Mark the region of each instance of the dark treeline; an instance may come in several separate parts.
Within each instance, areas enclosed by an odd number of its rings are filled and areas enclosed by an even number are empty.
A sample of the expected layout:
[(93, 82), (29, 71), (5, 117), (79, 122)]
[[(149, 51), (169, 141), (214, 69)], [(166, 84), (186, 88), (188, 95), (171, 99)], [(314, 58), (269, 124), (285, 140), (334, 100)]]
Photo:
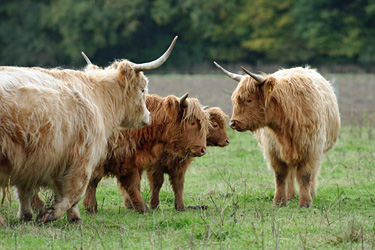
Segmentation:
[(375, 0), (355, 0), (351, 1), (333, 0), (285, 0), (281, 1), (269, 0), (164, 0), (55, 0), (23, 1), (0, 0), (0, 65), (35, 66), (56, 66), (79, 67), (85, 65), (79, 51), (84, 51), (94, 63), (104, 66), (115, 59), (126, 58), (136, 62), (142, 62), (155, 59), (166, 49), (175, 35), (179, 36), (176, 47), (166, 66), (180, 69), (192, 67), (215, 60), (222, 63), (272, 64), (286, 66), (310, 64), (315, 66), (322, 65), (355, 65), (366, 70), (373, 70), (375, 63)]

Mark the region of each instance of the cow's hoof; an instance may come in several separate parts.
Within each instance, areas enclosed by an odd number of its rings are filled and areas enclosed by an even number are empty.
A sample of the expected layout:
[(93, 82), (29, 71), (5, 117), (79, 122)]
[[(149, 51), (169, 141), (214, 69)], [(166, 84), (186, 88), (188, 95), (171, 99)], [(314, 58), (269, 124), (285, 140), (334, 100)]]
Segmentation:
[(98, 212), (98, 211), (97, 207), (89, 207), (84, 209), (89, 213), (94, 214)]
[(27, 222), (32, 220), (33, 214), (31, 213), (25, 213), (27, 214), (23, 214), (20, 218), (21, 220)]
[(151, 209), (157, 210), (158, 208), (159, 210), (159, 204), (157, 205), (151, 205)]
[(143, 214), (144, 213), (149, 213), (150, 211), (147, 206), (148, 205), (143, 205), (145, 206), (140, 206), (135, 208), (135, 210), (139, 213)]
[(130, 200), (127, 199), (125, 202), (125, 207), (128, 209), (134, 209), (134, 208)]
[(273, 201), (273, 205), (276, 207), (285, 207), (286, 205), (286, 201), (285, 201), (282, 199), (274, 199)]
[(312, 207), (312, 204), (311, 203), (307, 203), (302, 205), (298, 206), (301, 208), (308, 208)]
[(82, 223), (82, 219), (77, 217), (78, 218), (73, 218), (68, 221), (71, 222), (69, 223), (80, 224)]
[(43, 224), (54, 220), (53, 209), (48, 209), (40, 212), (39, 213), (36, 219), (36, 223), (37, 225), (41, 225)]

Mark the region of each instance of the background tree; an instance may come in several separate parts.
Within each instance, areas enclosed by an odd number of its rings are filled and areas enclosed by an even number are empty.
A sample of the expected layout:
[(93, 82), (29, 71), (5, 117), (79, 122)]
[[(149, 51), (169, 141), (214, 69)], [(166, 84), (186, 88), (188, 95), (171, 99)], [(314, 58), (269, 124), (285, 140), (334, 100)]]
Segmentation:
[(5, 65), (34, 66), (66, 66), (80, 67), (85, 64), (79, 52), (84, 50), (94, 63), (104, 66), (115, 59), (127, 58), (135, 62), (142, 62), (155, 59), (165, 50), (174, 36), (179, 34), (179, 39), (175, 50), (163, 69), (170, 67), (179, 69), (188, 68), (198, 68), (203, 64), (212, 65), (212, 60), (217, 60), (222, 63), (275, 64), (286, 66), (309, 64), (314, 66), (334, 64), (355, 64), (361, 67), (374, 68), (375, 56), (375, 0), (356, 0), (350, 1), (328, 0), (286, 0), (282, 1), (264, 0), (202, 0), (121, 0), (45, 0), (39, 1), (27, 0), (17, 1), (3, 0), (0, 6), (0, 64)]

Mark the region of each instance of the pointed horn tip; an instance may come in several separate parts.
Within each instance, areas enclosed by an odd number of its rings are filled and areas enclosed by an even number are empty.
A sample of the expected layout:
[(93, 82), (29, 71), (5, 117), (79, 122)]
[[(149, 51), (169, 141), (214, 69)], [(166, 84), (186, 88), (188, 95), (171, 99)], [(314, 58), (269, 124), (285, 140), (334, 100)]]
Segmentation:
[(242, 66), (241, 67), (241, 68), (244, 72), (248, 74), (251, 73), (251, 72), (247, 70), (247, 69)]
[(221, 66), (217, 63), (216, 62), (215, 60), (214, 63), (216, 66), (218, 68), (225, 74), (232, 79), (238, 82), (240, 82), (242, 80), (243, 76), (238, 74), (232, 73), (228, 71)]
[(178, 36), (175, 36), (175, 37), (172, 42), (168, 48), (164, 53), (164, 54), (157, 59), (151, 62), (139, 64), (134, 65), (133, 68), (136, 72), (151, 70), (159, 67), (167, 60), (171, 53), (175, 45)]
[(189, 93), (188, 92), (184, 94), (180, 99), (186, 99), (188, 97)]
[(187, 102), (188, 93), (184, 94), (180, 99), (180, 105), (183, 107), (187, 107), (188, 103)]
[(241, 68), (245, 73), (249, 75), (260, 84), (263, 83), (264, 79), (265, 80), (263, 76), (261, 75), (260, 75), (253, 73), (246, 69), (242, 66), (241, 67)]
[(82, 50), (81, 53), (85, 60), (88, 65), (92, 65), (91, 61), (90, 60), (87, 56)]

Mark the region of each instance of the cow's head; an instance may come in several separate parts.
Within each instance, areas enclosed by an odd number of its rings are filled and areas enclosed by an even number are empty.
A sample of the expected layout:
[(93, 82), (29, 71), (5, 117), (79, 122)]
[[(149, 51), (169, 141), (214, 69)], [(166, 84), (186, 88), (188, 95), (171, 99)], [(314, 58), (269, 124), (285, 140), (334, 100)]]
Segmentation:
[(238, 86), (234, 91), (232, 95), (233, 113), (230, 122), (231, 128), (241, 132), (249, 130), (254, 131), (259, 128), (267, 126), (266, 111), (267, 107), (271, 101), (274, 87), (276, 79), (273, 77), (258, 75), (250, 72), (242, 67), (241, 68), (249, 75), (243, 76), (229, 72), (215, 62), (215, 65), (231, 78), (239, 82)]
[(207, 113), (203, 111), (197, 98), (187, 98), (188, 94), (186, 94), (179, 99), (174, 96), (169, 96), (165, 98), (164, 105), (169, 117), (174, 125), (170, 129), (170, 138), (173, 142), (173, 154), (179, 154), (179, 156), (185, 156), (189, 155), (196, 156), (203, 156), (206, 152), (206, 139), (208, 132), (209, 122), (209, 118)]
[(163, 55), (154, 61), (140, 64), (136, 64), (126, 60), (117, 60), (107, 67), (103, 69), (102, 68), (92, 64), (88, 57), (82, 52), (87, 64), (85, 71), (92, 74), (97, 73), (96, 78), (101, 74), (99, 72), (114, 72), (106, 75), (114, 75), (121, 88), (123, 89), (122, 94), (125, 99), (125, 105), (123, 113), (121, 116), (123, 118), (120, 123), (119, 126), (123, 128), (139, 128), (151, 123), (151, 117), (145, 103), (148, 92), (148, 80), (143, 73), (145, 71), (155, 69), (161, 66), (167, 59), (172, 51), (178, 37), (176, 36), (167, 50)]
[(226, 128), (226, 119), (228, 119), (228, 117), (220, 108), (216, 107), (211, 107), (213, 108), (208, 108), (204, 110), (209, 114), (211, 125), (209, 128), (209, 132), (207, 138), (207, 146), (217, 146), (224, 147), (228, 145), (230, 143)]

